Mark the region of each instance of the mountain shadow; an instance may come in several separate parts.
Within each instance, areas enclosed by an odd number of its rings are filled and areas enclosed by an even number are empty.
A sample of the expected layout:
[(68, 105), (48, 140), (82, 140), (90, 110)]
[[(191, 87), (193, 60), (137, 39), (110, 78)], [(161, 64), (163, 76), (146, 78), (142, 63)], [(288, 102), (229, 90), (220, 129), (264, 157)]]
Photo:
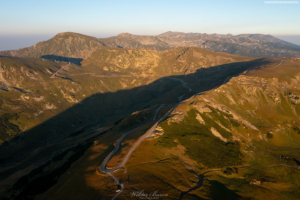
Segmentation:
[(294, 158), (293, 159), (296, 163), (299, 168), (300, 165), (300, 161)]
[(210, 185), (211, 197), (212, 200), (222, 199), (227, 200), (235, 200), (242, 199), (242, 197), (236, 193), (236, 192), (229, 189), (223, 184), (217, 181), (209, 181)]
[[(66, 172), (75, 161), (77, 161), (92, 144), (95, 139), (104, 134), (108, 134), (123, 118), (134, 112), (150, 107), (158, 106), (162, 104), (174, 105), (179, 102), (178, 97), (183, 96), (182, 101), (195, 94), (220, 86), (232, 76), (236, 76), (247, 70), (272, 63), (273, 61), (266, 59), (257, 59), (257, 60), (246, 62), (239, 62), (199, 69), (194, 73), (186, 75), (177, 75), (160, 78), (149, 84), (126, 90), (120, 90), (115, 92), (99, 93), (93, 95), (85, 99), (61, 113), (12, 139), (3, 143), (0, 147), (0, 182), (5, 181), (11, 181), (11, 185), (2, 190), (2, 197), (14, 199), (33, 199), (35, 195), (45, 192), (50, 188), (57, 183), (59, 177)], [(110, 127), (106, 131), (98, 132), (92, 134), (88, 131), (99, 127)], [(49, 171), (45, 170), (54, 162), (62, 162), (64, 163)], [(180, 79), (185, 81), (192, 90), (190, 93), (183, 85)], [(71, 151), (75, 153), (66, 160), (64, 158)], [(26, 172), (21, 171), (28, 168), (32, 169)]]
[(79, 66), (81, 66), (81, 61), (84, 59), (80, 58), (76, 58), (66, 57), (54, 55), (44, 55), (40, 57), (40, 58), (56, 61), (63, 62), (67, 62), (75, 64)]

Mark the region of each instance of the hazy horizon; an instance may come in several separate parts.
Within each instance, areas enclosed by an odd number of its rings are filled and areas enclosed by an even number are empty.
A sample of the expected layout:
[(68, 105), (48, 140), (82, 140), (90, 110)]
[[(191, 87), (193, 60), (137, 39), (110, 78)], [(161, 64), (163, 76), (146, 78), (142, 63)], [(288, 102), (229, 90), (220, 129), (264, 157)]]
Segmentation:
[(169, 0), (161, 1), (156, 0), (148, 1), (95, 1), (91, 0), (81, 1), (70, 1), (72, 0), (60, 1), (57, 0), (49, 1), (27, 0), (29, 1), (5, 1), (1, 2), (1, 11), (0, 50), (7, 50), (16, 49), (32, 45), (40, 41), (49, 39), (58, 33), (70, 31), (97, 37), (105, 37), (118, 35), (119, 33), (126, 32), (138, 35), (156, 35), (170, 30), (181, 32), (188, 32), (228, 34), (229, 33), (236, 35), (243, 33), (257, 33), (284, 36), (285, 40), (300, 45), (299, 39), (300, 35), (300, 26), (297, 26), (297, 21), (300, 17), (299, 7), (300, 3), (289, 4), (287, 3), (273, 4), (263, 0), (245, 1), (231, 0), (233, 1), (224, 1), (220, 0), (212, 1), (173, 1)]

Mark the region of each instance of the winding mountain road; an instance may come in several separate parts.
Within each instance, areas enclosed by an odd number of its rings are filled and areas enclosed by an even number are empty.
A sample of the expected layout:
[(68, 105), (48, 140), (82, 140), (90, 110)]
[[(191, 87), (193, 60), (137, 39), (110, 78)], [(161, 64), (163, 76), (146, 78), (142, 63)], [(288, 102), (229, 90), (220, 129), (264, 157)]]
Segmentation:
[[(178, 103), (174, 106), (158, 121), (141, 137), (137, 140), (137, 142), (133, 145), (120, 165), (112, 169), (106, 169), (106, 166), (108, 162), (115, 153), (119, 150), (122, 140), (130, 133), (136, 130), (144, 125), (144, 124), (124, 134), (119, 140), (116, 145), (115, 149), (105, 158), (100, 167), (100, 170), (105, 173), (112, 177), (119, 186), (119, 182), (117, 179), (111, 172), (114, 172), (122, 168), (124, 168), (124, 166), (130, 157), (133, 152), (145, 138), (149, 137), (155, 130), (160, 123), (167, 118), (168, 115), (179, 105), (195, 97), (195, 96), (203, 94), (209, 91), (213, 90), (218, 87), (216, 87), (212, 89), (204, 92), (198, 93), (187, 99)], [(188, 84), (181, 79), (173, 78), (172, 79), (182, 82), (182, 86), (188, 89), (188, 92), (183, 95), (179, 97), (179, 101), (180, 101), (182, 97), (193, 90), (189, 87), (185, 85)], [(124, 190), (124, 186), (125, 185), (121, 184), (121, 188), (117, 195), (116, 195), (111, 199), (113, 200), (117, 198), (123, 191)], [(161, 105), (156, 111), (154, 117), (153, 116), (153, 121), (155, 120), (159, 110), (163, 105)], [(232, 77), (233, 76), (228, 76), (223, 83), (224, 85), (228, 80), (228, 79)]]
[[(108, 162), (115, 153), (119, 150), (120, 146), (121, 143), (126, 136), (130, 133), (136, 130), (144, 125), (145, 123), (129, 131), (122, 136), (118, 141), (114, 150), (105, 158), (100, 167), (100, 170), (105, 173), (112, 177), (118, 185), (120, 184), (118, 180), (111, 172), (114, 172), (124, 167), (131, 155), (134, 151), (144, 139), (150, 136), (155, 130), (160, 123), (167, 118), (168, 115), (179, 105), (186, 102), (199, 95), (205, 94), (207, 92), (214, 90), (221, 86), (217, 86), (209, 90), (203, 92), (197, 93), (193, 95), (189, 98), (183, 101), (180, 100), (183, 98), (184, 95), (193, 90), (191, 88), (186, 85), (188, 84), (181, 79), (179, 79), (170, 77), (166, 77), (182, 82), (182, 86), (188, 89), (188, 92), (180, 96), (178, 100), (182, 101), (178, 103), (174, 106), (159, 120), (142, 136), (138, 139), (128, 152), (126, 156), (120, 164), (116, 167), (112, 169), (106, 169), (106, 166)], [(183, 194), (181, 198), (187, 193), (202, 186), (203, 178), (204, 174), (210, 172), (223, 170), (221, 169), (216, 169), (208, 171), (200, 175), (200, 180), (196, 186)], [(119, 196), (123, 191), (124, 190), (124, 186), (125, 185), (121, 184), (121, 189), (118, 193), (118, 194), (113, 197), (113, 200)], [(152, 120), (154, 121), (156, 118), (159, 111), (163, 106), (162, 104), (160, 107), (158, 107)], [(227, 83), (230, 78), (235, 77), (233, 76), (228, 76), (224, 81), (222, 85)], [(276, 67), (282, 64), (283, 60), (282, 59), (281, 63), (273, 67)], [(247, 71), (242, 74), (246, 74), (249, 70), (247, 70)]]
[[(106, 169), (106, 166), (108, 162), (115, 153), (119, 150), (120, 146), (121, 143), (126, 136), (130, 133), (136, 130), (144, 125), (144, 124), (134, 129), (129, 131), (122, 136), (118, 141), (114, 150), (105, 158), (100, 167), (100, 170), (105, 173), (112, 177), (119, 186), (119, 182), (118, 179), (110, 172), (114, 172), (122, 168), (124, 168), (124, 166), (130, 157), (133, 152), (145, 138), (149, 137), (155, 130), (160, 123), (164, 120), (165, 120), (168, 115), (178, 106), (181, 102), (177, 104), (172, 108), (157, 122), (141, 137), (137, 140), (137, 141), (131, 148), (128, 152), (126, 156), (120, 164), (116, 167), (112, 169)], [(152, 120), (152, 121), (156, 121), (155, 120), (159, 111), (164, 105), (162, 103), (157, 109)], [(121, 187), (121, 188), (117, 195), (116, 195), (111, 199), (113, 200), (117, 198), (123, 191), (124, 189), (124, 185), (120, 183)], [(191, 91), (191, 88), (186, 86), (187, 83), (180, 79), (175, 79), (182, 82), (184, 87), (185, 87)]]
[[(126, 163), (133, 152), (143, 140), (153, 133), (153, 132), (160, 123), (177, 107), (180, 103), (179, 103), (171, 109), (157, 122), (141, 137), (137, 140), (137, 141), (131, 148), (122, 162), (116, 168), (110, 169), (106, 169), (106, 166), (108, 162), (115, 153), (119, 150), (120, 146), (121, 143), (126, 136), (130, 133), (136, 130), (144, 125), (145, 124), (143, 124), (136, 128), (129, 131), (122, 136), (118, 141), (115, 148), (104, 160), (100, 167), (100, 170), (105, 173), (108, 173), (116, 171), (124, 167), (125, 163)], [(156, 118), (159, 111), (163, 106), (162, 104), (160, 107), (158, 107), (156, 111), (152, 120), (154, 121)], [(191, 90), (191, 88), (187, 87), (185, 82), (180, 79), (175, 79), (181, 81), (182, 81), (184, 87), (188, 88), (189, 90), (190, 92)]]

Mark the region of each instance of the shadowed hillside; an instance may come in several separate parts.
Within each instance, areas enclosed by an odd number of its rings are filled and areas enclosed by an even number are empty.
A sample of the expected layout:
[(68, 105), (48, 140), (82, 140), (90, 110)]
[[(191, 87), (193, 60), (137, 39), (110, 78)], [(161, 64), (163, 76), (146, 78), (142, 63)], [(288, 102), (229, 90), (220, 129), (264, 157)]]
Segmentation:
[[(211, 67), (224, 64), (225, 65), (217, 70), (222, 70), (228, 64), (232, 62), (245, 61), (252, 60), (249, 58), (219, 53), (215, 53), (210, 51), (197, 48), (178, 48), (161, 52), (150, 50), (127, 50), (119, 49), (97, 50), (81, 62), (82, 66), (71, 64), (64, 62), (55, 62), (43, 59), (3, 57), (0, 57), (0, 82), (1, 124), (5, 127), (1, 129), (0, 142), (1, 143), (13, 137), (23, 131), (25, 131), (65, 110), (73, 105), (94, 94), (101, 93), (114, 92), (125, 89), (125, 90), (134, 88), (138, 86), (147, 85), (164, 76), (177, 74), (182, 75), (196, 72), (196, 69)], [(181, 84), (177, 81), (172, 81), (176, 84)]]
[[(9, 195), (13, 199), (32, 198), (36, 195), (44, 192), (57, 183), (57, 178), (65, 174), (71, 165), (73, 163), (81, 157), (86, 150), (91, 148), (97, 138), (105, 132), (109, 136), (109, 140), (99, 138), (105, 146), (110, 144), (112, 140), (118, 138), (123, 131), (142, 122), (147, 122), (157, 107), (162, 104), (171, 105), (178, 102), (178, 97), (185, 94), (184, 98), (196, 93), (221, 85), (228, 76), (236, 75), (248, 69), (278, 61), (258, 59), (253, 61), (232, 63), (200, 69), (194, 73), (161, 78), (131, 89), (120, 89), (113, 91), (93, 94), (86, 98), (79, 101), (73, 106), (48, 119), (40, 124), (24, 132), (20, 135), (4, 143), (0, 147), (0, 152), (7, 152), (1, 155), (1, 167), (0, 175), (3, 185), (1, 192), (4, 196)], [(57, 78), (65, 85), (74, 83), (79, 84), (78, 80), (74, 74), (68, 79)], [(190, 85), (193, 90), (191, 93), (186, 94), (186, 89), (179, 80), (184, 80)], [(134, 118), (136, 112), (143, 113), (139, 118)], [(81, 67), (74, 66), (73, 70), (82, 70)], [(97, 77), (88, 75), (86, 78)], [(104, 157), (104, 155), (97, 158), (97, 160)], [(57, 76), (62, 75), (67, 72), (63, 72)], [(122, 76), (115, 78), (123, 79)], [(90, 186), (84, 186), (85, 189)]]

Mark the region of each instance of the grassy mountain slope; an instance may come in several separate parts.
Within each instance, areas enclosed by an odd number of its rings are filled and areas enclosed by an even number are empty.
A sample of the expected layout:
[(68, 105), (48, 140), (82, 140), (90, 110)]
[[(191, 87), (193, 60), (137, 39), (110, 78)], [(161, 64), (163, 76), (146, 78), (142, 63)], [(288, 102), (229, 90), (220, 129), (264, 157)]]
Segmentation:
[[(184, 195), (182, 199), (297, 199), (299, 195), (299, 152), (300, 134), (299, 130), (300, 122), (299, 118), (300, 112), (300, 93), (299, 89), (300, 79), (299, 62), (285, 60), (281, 66), (271, 63), (240, 76), (231, 78), (229, 82), (214, 90), (193, 98), (177, 107), (157, 129), (154, 138), (144, 142), (133, 154), (127, 165), (127, 173), (130, 177), (130, 181), (125, 183), (125, 188), (143, 190), (145, 194), (156, 190), (161, 194), (169, 194), (171, 198), (176, 199), (185, 192), (199, 184), (202, 186)], [(130, 198), (130, 193), (123, 193), (123, 199)], [(116, 173), (116, 177), (125, 179), (121, 172)], [(152, 181), (146, 183), (143, 179)]]
[[(178, 106), (157, 128), (153, 135), (142, 143), (134, 152), (125, 166), (127, 170), (121, 169), (113, 173), (117, 178), (122, 180), (125, 188), (118, 199), (132, 199), (132, 192), (143, 191), (144, 195), (155, 191), (159, 194), (167, 194), (167, 199), (297, 199), (299, 195), (299, 146), (299, 97), (299, 67), (300, 63), (295, 60), (285, 60), (280, 66), (281, 60), (256, 61), (252, 68), (256, 69), (232, 78), (225, 84), (218, 88), (204, 94), (192, 98)], [(109, 132), (93, 141), (93, 145), (85, 151), (84, 155), (61, 175), (55, 184), (48, 190), (36, 195), (36, 199), (52, 199), (113, 198), (116, 194), (117, 187), (112, 178), (99, 172), (99, 166), (103, 160), (113, 149), (116, 142), (124, 133), (144, 123), (145, 125), (128, 135), (121, 144), (121, 148), (109, 163), (108, 168), (117, 166), (137, 139), (155, 123), (146, 120), (154, 114), (154, 108), (151, 112), (144, 110), (133, 113), (125, 118)], [(202, 70), (211, 70), (215, 67), (200, 69), (197, 73), (184, 76), (172, 76), (186, 81), (188, 86), (195, 92), (204, 87), (201, 76)], [(39, 168), (40, 171), (52, 169), (61, 162), (68, 162), (67, 150), (64, 159), (54, 160)], [(230, 75), (223, 69), (222, 73), (217, 73), (218, 65), (211, 74), (224, 78)], [(173, 105), (167, 104), (159, 111), (158, 116), (163, 116)], [(32, 187), (20, 182), (20, 186), (14, 189), (23, 188), (27, 191), (37, 191)], [(32, 176), (47, 178), (43, 173), (34, 172), (24, 180)], [(187, 90), (181, 85), (176, 85), (175, 92), (181, 89)], [(194, 190), (187, 194), (183, 193), (198, 185)], [(75, 188), (80, 188), (80, 192), (71, 192)], [(207, 73), (203, 77), (214, 77)], [(226, 65), (228, 69), (234, 63)], [(204, 83), (212, 83), (211, 79)]]
[(191, 47), (180, 47), (169, 50), (160, 51), (141, 49), (142, 50), (129, 49), (99, 49), (90, 54), (85, 60), (81, 62), (83, 67), (86, 66), (95, 66), (109, 73), (123, 73), (135, 75), (149, 74), (156, 75), (174, 75), (195, 73), (197, 69), (203, 68), (207, 68), (218, 65), (241, 61), (246, 61), (253, 60), (252, 58), (242, 57), (224, 53), (218, 53), (199, 48)]
[[(2, 186), (0, 190), (1, 197), (8, 196), (13, 199), (32, 197), (41, 195), (54, 186), (60, 187), (61, 178), (65, 177), (72, 166), (79, 170), (77, 182), (72, 180), (72, 184), (64, 184), (67, 190), (79, 186), (85, 191), (92, 187), (85, 179), (85, 172), (94, 174), (101, 159), (105, 157), (113, 144), (124, 132), (141, 123), (147, 123), (152, 118), (155, 111), (161, 104), (171, 105), (178, 102), (180, 96), (185, 98), (193, 93), (188, 93), (180, 80), (181, 78), (190, 84), (194, 92), (199, 92), (219, 85), (230, 75), (236, 75), (248, 69), (270, 62), (278, 62), (274, 60), (266, 60), (243, 57), (213, 52), (196, 48), (178, 48), (161, 52), (150, 50), (126, 50), (120, 49), (108, 50), (98, 50), (83, 61), (82, 66), (39, 59), (0, 57), (2, 70), (1, 87), (3, 88), (0, 92), (2, 102), (1, 113), (10, 115), (1, 116), (1, 123), (7, 127), (4, 133), (3, 141), (10, 139), (0, 146), (1, 155), (0, 160), (0, 178)], [(102, 189), (98, 190), (91, 189), (90, 195), (107, 195)], [(194, 65), (195, 73), (187, 72), (185, 67), (188, 62), (190, 66)], [(156, 62), (161, 63), (154, 70), (150, 70)], [(81, 157), (85, 166), (77, 167), (83, 162), (77, 162)], [(166, 112), (166, 107), (159, 112), (160, 116)], [(68, 198), (83, 198), (79, 194)], [(97, 184), (102, 183), (96, 175)], [(97, 149), (98, 153), (94, 153), (94, 144)], [(103, 68), (113, 66), (109, 71)], [(116, 57), (124, 61), (118, 63)], [(59, 196), (64, 194), (55, 192), (54, 194)], [(144, 126), (142, 131), (146, 131)], [(92, 171), (86, 169), (90, 167)], [(139, 132), (137, 136), (143, 133)]]

